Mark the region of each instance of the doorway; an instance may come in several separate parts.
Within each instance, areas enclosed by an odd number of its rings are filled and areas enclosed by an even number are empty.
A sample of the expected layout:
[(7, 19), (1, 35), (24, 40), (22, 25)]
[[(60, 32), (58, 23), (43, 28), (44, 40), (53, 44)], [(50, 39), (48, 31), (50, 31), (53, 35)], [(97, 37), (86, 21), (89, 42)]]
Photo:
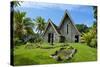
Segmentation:
[(75, 35), (75, 42), (79, 42), (79, 35)]
[(48, 33), (48, 43), (53, 43), (54, 39), (54, 34), (52, 33)]

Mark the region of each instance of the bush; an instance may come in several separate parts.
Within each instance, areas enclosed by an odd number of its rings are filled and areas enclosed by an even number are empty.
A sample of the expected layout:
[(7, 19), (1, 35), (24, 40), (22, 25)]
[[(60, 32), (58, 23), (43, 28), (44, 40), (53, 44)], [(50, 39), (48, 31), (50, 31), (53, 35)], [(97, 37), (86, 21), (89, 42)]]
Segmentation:
[(82, 39), (88, 44), (86, 45), (90, 45), (91, 40), (93, 37), (92, 33), (90, 32), (86, 33), (83, 33)]
[(93, 47), (97, 47), (97, 41), (96, 30), (93, 28), (88, 31), (90, 32), (84, 33), (83, 34), (81, 40), (83, 42), (87, 43), (88, 46)]
[(35, 39), (36, 38), (33, 38), (29, 39), (29, 42), (34, 43)]
[(97, 39), (95, 38), (93, 38), (90, 43), (90, 47), (98, 48), (97, 47)]
[(24, 44), (23, 41), (18, 38), (14, 38), (13, 40), (13, 44), (14, 46), (18, 46), (22, 44)]

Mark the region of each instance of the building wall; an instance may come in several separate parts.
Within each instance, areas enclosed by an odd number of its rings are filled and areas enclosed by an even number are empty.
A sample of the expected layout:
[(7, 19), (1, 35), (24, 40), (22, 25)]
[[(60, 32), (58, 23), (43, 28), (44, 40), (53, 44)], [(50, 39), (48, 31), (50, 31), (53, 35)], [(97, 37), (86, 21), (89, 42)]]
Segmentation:
[(48, 33), (53, 33), (54, 35), (54, 42), (59, 42), (59, 36), (51, 25), (50, 24), (44, 36), (45, 41), (48, 42)]
[[(75, 28), (72, 26), (72, 41), (75, 42), (75, 35), (79, 35)], [(79, 42), (80, 40), (80, 35), (79, 37)]]
[[(65, 22), (63, 23), (61, 28), (60, 31), (62, 36), (66, 36), (65, 37), (68, 42), (75, 42), (75, 35), (79, 35), (78, 34), (76, 30), (73, 25), (72, 25), (70, 20), (67, 18), (63, 21)], [(67, 23), (68, 25), (68, 35), (67, 32)]]

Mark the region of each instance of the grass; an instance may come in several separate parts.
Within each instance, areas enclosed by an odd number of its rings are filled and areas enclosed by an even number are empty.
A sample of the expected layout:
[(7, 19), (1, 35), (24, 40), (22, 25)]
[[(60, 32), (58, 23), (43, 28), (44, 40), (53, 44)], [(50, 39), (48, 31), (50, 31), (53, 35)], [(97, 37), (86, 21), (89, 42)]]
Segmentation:
[[(78, 43), (69, 43), (69, 45), (77, 49), (77, 53), (75, 55), (71, 60), (61, 61), (59, 62), (49, 56), (52, 54), (57, 50), (59, 50), (62, 46), (62, 44), (60, 43), (53, 44), (55, 45), (53, 46), (49, 44), (45, 43), (43, 44), (41, 44), (41, 48), (35, 48), (37, 47), (33, 48), (25, 48), (25, 45), (18, 46), (15, 48), (14, 49), (14, 65), (27, 65), (42, 64), (49, 64), (60, 63), (75, 62), (91, 61), (96, 61), (97, 59), (97, 49), (95, 48), (88, 47), (87, 45)], [(65, 46), (63, 47), (68, 47), (66, 46)], [(34, 43), (33, 45), (35, 45)]]
[(91, 61), (96, 61), (97, 59), (97, 50), (98, 49), (89, 47), (86, 45), (77, 43), (76, 45), (75, 43), (71, 45), (78, 50), (74, 57), (70, 60), (73, 62), (78, 62)]

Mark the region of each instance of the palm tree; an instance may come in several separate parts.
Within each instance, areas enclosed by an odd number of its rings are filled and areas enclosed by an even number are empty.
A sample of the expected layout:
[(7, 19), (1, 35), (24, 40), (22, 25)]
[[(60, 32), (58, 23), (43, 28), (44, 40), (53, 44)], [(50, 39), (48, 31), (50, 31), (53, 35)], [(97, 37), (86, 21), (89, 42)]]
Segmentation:
[(12, 1), (15, 7), (21, 6), (21, 4), (19, 4), (23, 2), (21, 1)]
[(43, 34), (45, 27), (46, 24), (45, 19), (40, 16), (35, 19), (33, 19), (35, 22), (36, 26), (36, 30), (41, 36)]
[(14, 33), (13, 33), (15, 37), (19, 37), (20, 38), (24, 35), (28, 35), (33, 33), (33, 29), (32, 29), (34, 26), (34, 24), (31, 19), (26, 17), (26, 13), (25, 12), (15, 11), (14, 12), (14, 20), (13, 18), (14, 22), (14, 26), (13, 24), (14, 29)]
[(11, 5), (11, 13), (10, 11), (11, 18), (11, 22), (12, 26), (11, 24), (11, 29), (13, 32), (11, 36), (13, 37), (13, 40), (14, 42), (18, 40), (20, 38), (16, 37), (14, 36), (16, 36), (15, 31), (16, 28), (14, 27), (19, 26), (15, 24), (14, 17), (15, 12), (16, 13), (14, 9), (16, 7), (20, 6), (20, 2), (22, 1), (11, 1), (10, 7)]
[(13, 13), (14, 12), (14, 8), (20, 6), (22, 5), (20, 4), (24, 1), (11, 1), (11, 12)]

